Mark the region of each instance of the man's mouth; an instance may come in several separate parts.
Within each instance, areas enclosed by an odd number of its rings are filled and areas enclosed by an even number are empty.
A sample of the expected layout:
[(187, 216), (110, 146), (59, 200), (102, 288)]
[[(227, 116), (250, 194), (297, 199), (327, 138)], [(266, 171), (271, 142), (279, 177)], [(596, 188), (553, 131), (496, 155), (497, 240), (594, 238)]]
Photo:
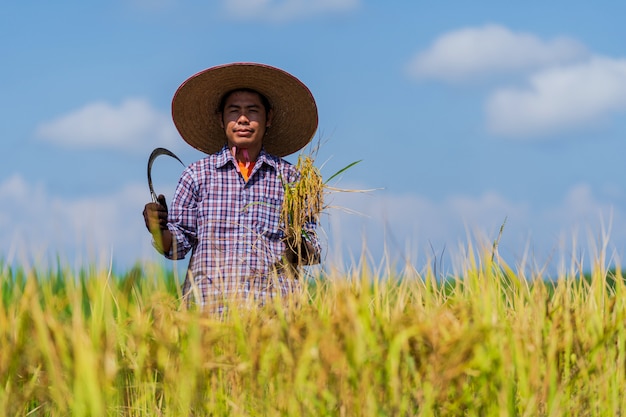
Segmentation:
[(250, 129), (236, 129), (235, 132), (236, 135), (243, 136), (247, 136), (251, 135), (254, 131)]

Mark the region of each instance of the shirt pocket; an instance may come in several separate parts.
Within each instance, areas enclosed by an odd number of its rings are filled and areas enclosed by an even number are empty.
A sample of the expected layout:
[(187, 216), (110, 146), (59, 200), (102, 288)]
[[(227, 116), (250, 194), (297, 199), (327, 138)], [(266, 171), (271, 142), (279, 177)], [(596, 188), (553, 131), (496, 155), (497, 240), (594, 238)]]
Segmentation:
[(248, 213), (255, 231), (259, 234), (271, 239), (279, 239), (282, 235), (280, 228), (280, 215), (282, 203), (281, 199), (266, 197), (261, 198), (261, 200), (253, 203), (248, 206)]

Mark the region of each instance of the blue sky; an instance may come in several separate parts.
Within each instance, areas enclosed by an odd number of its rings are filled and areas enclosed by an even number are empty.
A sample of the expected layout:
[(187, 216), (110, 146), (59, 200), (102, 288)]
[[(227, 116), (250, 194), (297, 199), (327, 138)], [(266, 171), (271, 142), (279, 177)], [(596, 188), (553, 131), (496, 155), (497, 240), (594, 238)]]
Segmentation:
[[(166, 146), (188, 164), (203, 156), (180, 140), (170, 119), (171, 98), (178, 85), (193, 73), (212, 66), (237, 61), (263, 62), (287, 70), (307, 84), (318, 102), (320, 121), (317, 139), (323, 143), (317, 158), (326, 177), (354, 160), (363, 160), (334, 185), (351, 189), (377, 189), (366, 194), (334, 193), (326, 198), (331, 205), (323, 221), (328, 263), (359, 254), (364, 242), (375, 264), (385, 257), (409, 260), (421, 271), (433, 254), (449, 258), (449, 269), (462, 257), (469, 239), (491, 243), (506, 219), (499, 252), (510, 265), (571, 265), (571, 257), (589, 263), (597, 249), (605, 245), (611, 261), (619, 261), (626, 249), (626, 180), (620, 156), (626, 151), (626, 31), (626, 3), (569, 1), (537, 2), (439, 2), (348, 0), (112, 0), (108, 1), (3, 2), (0, 8), (0, 86), (0, 132), (4, 149), (0, 166), (0, 257), (7, 262), (37, 264), (58, 258), (71, 264), (110, 262), (123, 269), (138, 261), (157, 260), (140, 213), (149, 196), (146, 178), (146, 160), (154, 147)], [(170, 199), (182, 168), (173, 160), (160, 158), (153, 169), (156, 190)]]

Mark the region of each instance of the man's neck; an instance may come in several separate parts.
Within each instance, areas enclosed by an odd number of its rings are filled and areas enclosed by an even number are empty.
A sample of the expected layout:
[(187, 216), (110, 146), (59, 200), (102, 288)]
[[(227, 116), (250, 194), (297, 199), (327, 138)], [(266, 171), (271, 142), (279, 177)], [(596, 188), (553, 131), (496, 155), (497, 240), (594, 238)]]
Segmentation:
[(232, 154), (236, 161), (244, 163), (255, 163), (260, 153), (260, 149), (245, 148), (241, 148), (234, 146), (229, 148)]

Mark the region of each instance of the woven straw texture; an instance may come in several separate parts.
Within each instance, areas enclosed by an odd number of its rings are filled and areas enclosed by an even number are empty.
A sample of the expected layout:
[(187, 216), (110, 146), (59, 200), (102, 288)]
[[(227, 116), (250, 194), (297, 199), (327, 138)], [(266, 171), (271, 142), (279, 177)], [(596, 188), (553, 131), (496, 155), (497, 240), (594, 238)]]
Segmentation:
[(317, 129), (318, 121), (317, 107), (313, 96), (308, 88), (299, 80), (283, 70), (263, 64), (251, 63), (233, 63), (210, 68), (191, 76), (177, 89), (172, 102), (172, 115), (174, 123), (183, 139), (193, 147), (210, 155), (220, 150), (226, 142), (226, 137), (218, 116), (218, 108), (223, 95), (235, 89), (244, 88), (252, 89), (262, 94), (268, 99), (273, 110), (273, 118), (271, 126), (267, 130), (263, 139), (264, 148), (269, 153), (280, 157), (292, 154), (306, 146), (312, 139)]

